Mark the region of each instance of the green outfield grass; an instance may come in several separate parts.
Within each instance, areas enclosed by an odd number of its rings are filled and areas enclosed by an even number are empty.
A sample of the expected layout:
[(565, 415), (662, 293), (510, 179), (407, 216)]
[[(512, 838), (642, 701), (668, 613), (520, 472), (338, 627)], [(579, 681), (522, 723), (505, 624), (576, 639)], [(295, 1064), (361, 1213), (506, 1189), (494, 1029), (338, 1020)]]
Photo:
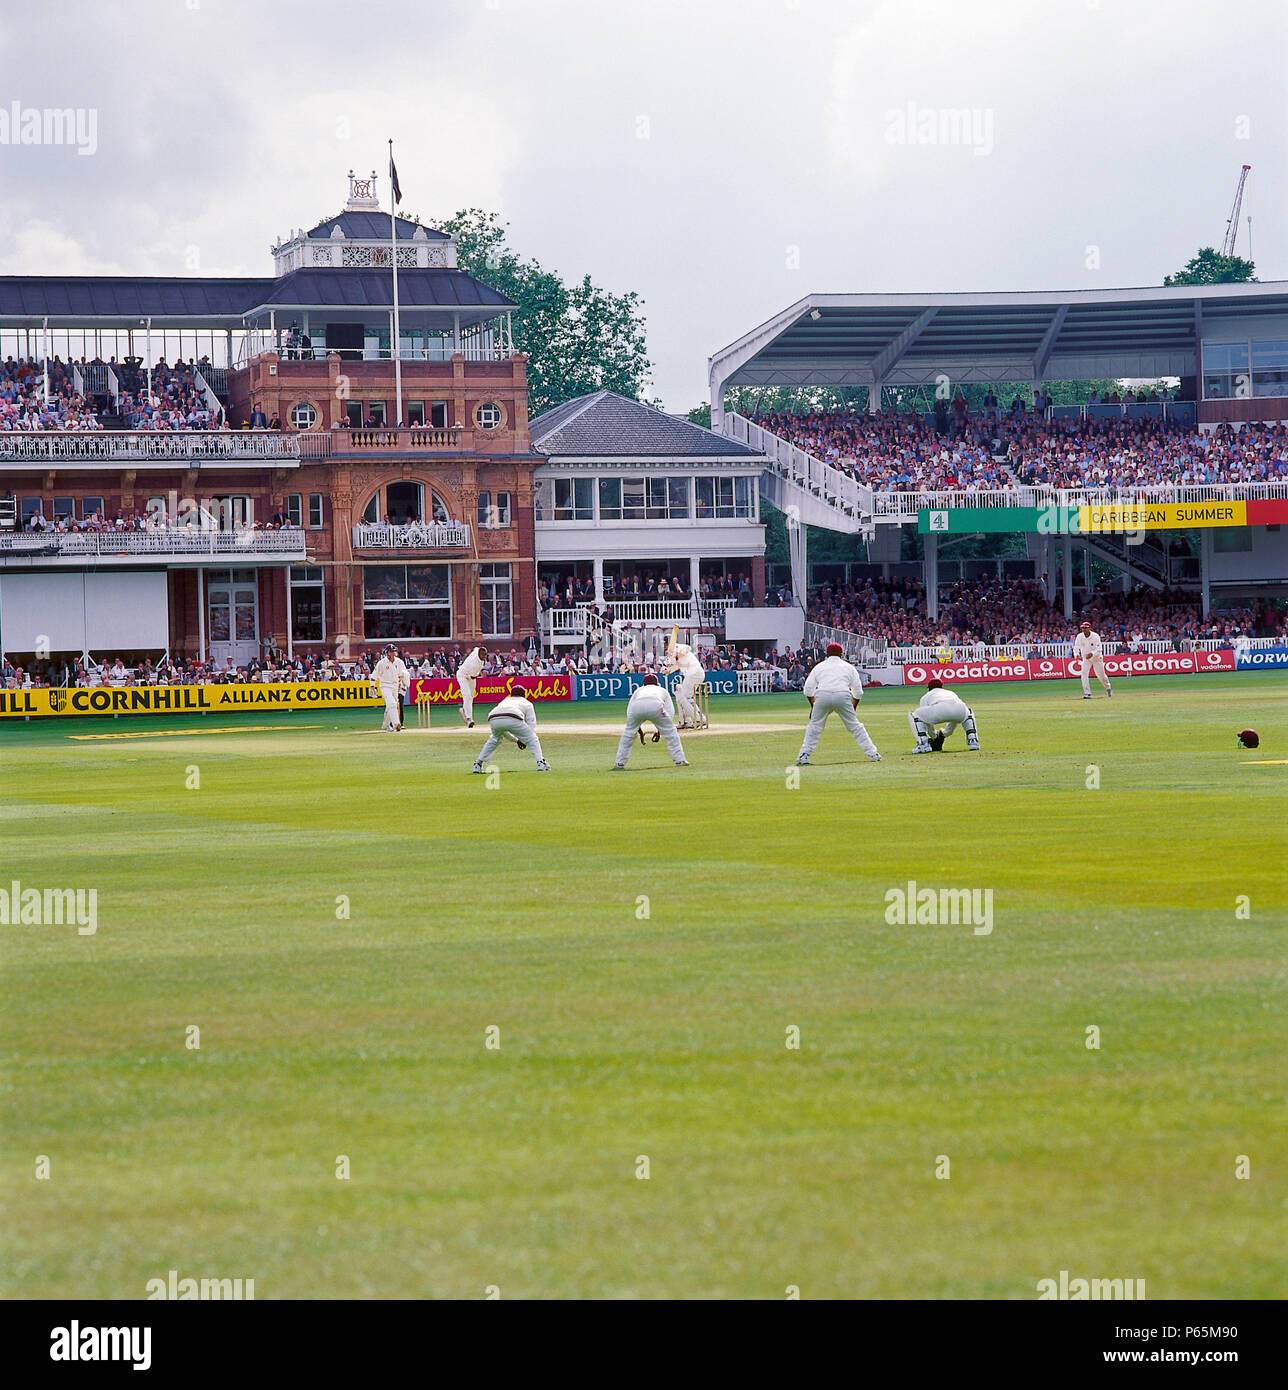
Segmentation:
[[(1118, 681), (1114, 700), (1082, 701), (1075, 682), (970, 688), (984, 751), (910, 757), (909, 691), (872, 690), (861, 711), (886, 760), (870, 766), (835, 722), (794, 786), (805, 707), (800, 695), (712, 700), (713, 725), (772, 724), (777, 732), (689, 736), (690, 769), (673, 770), (661, 745), (636, 746), (628, 774), (609, 774), (616, 739), (584, 727), (622, 719), (620, 702), (540, 708), (550, 775), (507, 745), (495, 786), (468, 771), (486, 731), (378, 734), (379, 712), (46, 721), (0, 726), (5, 788), (0, 885), (96, 888), (98, 927), (4, 925), (3, 1296), (140, 1298), (154, 1276), (254, 1278), (256, 1298), (299, 1297), (568, 1297), (808, 1297), (1033, 1298), (1043, 1277), (1145, 1278), (1148, 1298), (1281, 1297), (1288, 1277), (1287, 902), (1288, 680), (1258, 673)], [(993, 890), (993, 929), (886, 923), (886, 892), (917, 885)], [(1235, 747), (1243, 724), (1262, 732), (1260, 751)]]

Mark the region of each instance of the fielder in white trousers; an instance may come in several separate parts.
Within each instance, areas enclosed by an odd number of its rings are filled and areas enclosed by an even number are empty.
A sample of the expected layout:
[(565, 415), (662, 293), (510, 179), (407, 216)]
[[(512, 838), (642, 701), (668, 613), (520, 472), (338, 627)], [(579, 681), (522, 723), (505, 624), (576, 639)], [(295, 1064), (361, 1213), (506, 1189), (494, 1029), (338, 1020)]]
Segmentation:
[(1073, 656), (1081, 661), (1081, 681), (1084, 699), (1091, 699), (1090, 675), (1094, 671), (1107, 696), (1112, 697), (1112, 688), (1105, 671), (1101, 639), (1098, 633), (1092, 630), (1089, 623), (1084, 623), (1072, 644)]
[(482, 646), (473, 648), (462, 661), (455, 674), (461, 694), (462, 703), (461, 708), (462, 717), (468, 728), (473, 726), (473, 703), (478, 679), (484, 669), (488, 650)]
[(879, 754), (864, 725), (859, 721), (851, 694), (836, 692), (821, 692), (814, 697), (810, 720), (807, 726), (799, 757), (808, 759), (816, 749), (829, 716), (835, 712), (860, 749), (872, 760), (876, 760)]
[(942, 752), (943, 740), (954, 731), (959, 724), (965, 728), (969, 750), (979, 751), (978, 734), (973, 712), (954, 692), (936, 684), (923, 695), (917, 708), (908, 714), (909, 723), (917, 743), (914, 753)]
[(688, 766), (674, 719), (674, 709), (670, 694), (660, 685), (649, 682), (639, 687), (632, 695), (628, 703), (626, 723), (618, 745), (614, 768), (620, 770), (625, 768), (633, 748), (634, 741), (643, 723), (652, 723), (665, 739), (668, 751), (675, 766)]
[(864, 726), (857, 718), (856, 705), (862, 694), (861, 678), (856, 668), (843, 659), (840, 644), (828, 644), (826, 658), (811, 670), (803, 685), (803, 692), (811, 701), (811, 716), (797, 761), (798, 765), (808, 765), (810, 757), (817, 747), (828, 718), (834, 712), (870, 761), (880, 761), (880, 755)]
[(483, 772), (487, 761), (505, 739), (513, 740), (521, 749), (525, 747), (532, 751), (538, 770), (546, 771), (550, 768), (544, 758), (537, 730), (534, 705), (523, 696), (512, 694), (497, 704), (489, 717), (490, 734), (473, 766), (473, 772)]

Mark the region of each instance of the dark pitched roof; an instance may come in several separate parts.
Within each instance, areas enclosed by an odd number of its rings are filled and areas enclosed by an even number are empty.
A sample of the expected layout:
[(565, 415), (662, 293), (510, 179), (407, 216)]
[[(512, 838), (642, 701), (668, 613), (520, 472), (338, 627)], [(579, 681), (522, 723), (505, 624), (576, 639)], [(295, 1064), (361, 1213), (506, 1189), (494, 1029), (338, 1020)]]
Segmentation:
[(239, 317), (248, 307), (263, 301), (276, 281), (270, 278), (130, 277), (104, 276), (0, 276), (0, 318), (11, 317), (187, 317)]
[[(337, 307), (392, 307), (392, 277), (387, 269), (300, 269), (268, 283), (269, 291), (248, 308), (264, 304), (294, 306), (323, 305)], [(399, 270), (399, 301), (402, 308), (458, 307), (507, 309), (515, 307), (514, 302), (462, 270), (442, 268), (412, 268)]]
[[(346, 270), (305, 269), (277, 278), (136, 277), (96, 276), (71, 277), (0, 276), (0, 320), (39, 319), (128, 319), (155, 318), (240, 320), (248, 311), (263, 306), (389, 307), (392, 303), (391, 274), (385, 270)], [(414, 268), (399, 271), (399, 304), (408, 308), (486, 309), (500, 311), (514, 307), (513, 302), (462, 270)]]
[[(346, 211), (321, 223), (305, 234), (310, 239), (331, 237), (337, 226), (343, 233), (345, 238), (359, 240), (379, 240), (388, 241), (390, 237), (390, 219), (388, 213), (364, 211)], [(411, 239), (423, 225), (399, 216), (397, 220), (397, 236), (399, 241)], [(448, 234), (426, 225), (423, 229), (431, 242), (449, 240)]]
[(530, 421), (532, 444), (546, 456), (585, 457), (702, 457), (758, 456), (757, 451), (705, 428), (604, 389), (565, 403)]

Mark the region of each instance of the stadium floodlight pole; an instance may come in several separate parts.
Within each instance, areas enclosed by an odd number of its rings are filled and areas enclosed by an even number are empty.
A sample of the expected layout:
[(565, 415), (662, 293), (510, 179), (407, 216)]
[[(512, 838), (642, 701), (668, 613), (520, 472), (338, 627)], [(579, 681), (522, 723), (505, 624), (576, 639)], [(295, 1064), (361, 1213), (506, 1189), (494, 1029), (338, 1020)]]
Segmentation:
[(396, 414), (395, 427), (401, 429), (403, 422), (400, 342), (400, 319), (399, 314), (396, 209), (401, 200), (401, 192), (393, 157), (392, 138), (389, 142), (389, 160), (391, 191), (391, 257), (393, 272), (393, 302), (392, 347), (395, 369)]

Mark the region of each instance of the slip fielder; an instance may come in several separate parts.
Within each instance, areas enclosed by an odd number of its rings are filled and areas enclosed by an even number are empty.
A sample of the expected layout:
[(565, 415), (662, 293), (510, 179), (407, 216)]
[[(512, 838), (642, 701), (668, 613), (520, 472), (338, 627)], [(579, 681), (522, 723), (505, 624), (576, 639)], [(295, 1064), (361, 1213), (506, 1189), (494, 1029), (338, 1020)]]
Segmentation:
[(694, 695), (695, 688), (705, 680), (705, 670), (689, 645), (681, 643), (675, 645), (665, 668), (666, 672), (680, 671), (682, 678), (676, 690), (675, 699), (680, 715), (679, 728), (698, 727), (699, 716)]
[(917, 742), (914, 752), (919, 754), (942, 751), (944, 740), (960, 724), (964, 727), (969, 750), (979, 751), (977, 730), (972, 710), (952, 691), (945, 687), (939, 678), (931, 678), (917, 708), (907, 716)]
[(826, 657), (811, 670), (804, 683), (803, 692), (811, 704), (811, 715), (797, 762), (801, 766), (809, 765), (811, 755), (817, 746), (828, 717), (835, 712), (871, 762), (881, 761), (881, 756), (856, 714), (857, 706), (862, 697), (862, 681), (857, 669), (843, 659), (843, 650), (839, 643), (830, 643), (826, 649)]
[(1073, 657), (1081, 660), (1081, 679), (1084, 699), (1091, 699), (1090, 676), (1093, 669), (1108, 697), (1112, 697), (1112, 687), (1106, 675), (1103, 660), (1101, 639), (1098, 633), (1092, 630), (1090, 621), (1083, 621), (1080, 630), (1073, 642)]
[(385, 708), (382, 731), (401, 731), (400, 697), (410, 690), (410, 673), (393, 645), (389, 643), (383, 650), (382, 657), (373, 669), (371, 679), (374, 693), (378, 692), (385, 702)]
[(674, 708), (669, 692), (660, 685), (656, 675), (649, 673), (644, 676), (642, 685), (634, 691), (628, 703), (625, 726), (619, 742), (613, 770), (624, 770), (629, 759), (636, 733), (643, 739), (642, 724), (647, 721), (664, 737), (672, 760), (677, 767), (688, 766), (674, 720)]
[(531, 747), (538, 771), (550, 771), (550, 766), (544, 759), (536, 725), (535, 707), (527, 698), (526, 687), (512, 683), (510, 694), (494, 706), (489, 716), (490, 735), (473, 765), (472, 773), (483, 773), (487, 761), (504, 739), (512, 739), (521, 750)]
[(462, 661), (456, 672), (456, 678), (461, 694), (461, 714), (468, 728), (475, 726), (472, 715), (474, 696), (478, 677), (483, 672), (488, 654), (488, 648), (476, 645)]

